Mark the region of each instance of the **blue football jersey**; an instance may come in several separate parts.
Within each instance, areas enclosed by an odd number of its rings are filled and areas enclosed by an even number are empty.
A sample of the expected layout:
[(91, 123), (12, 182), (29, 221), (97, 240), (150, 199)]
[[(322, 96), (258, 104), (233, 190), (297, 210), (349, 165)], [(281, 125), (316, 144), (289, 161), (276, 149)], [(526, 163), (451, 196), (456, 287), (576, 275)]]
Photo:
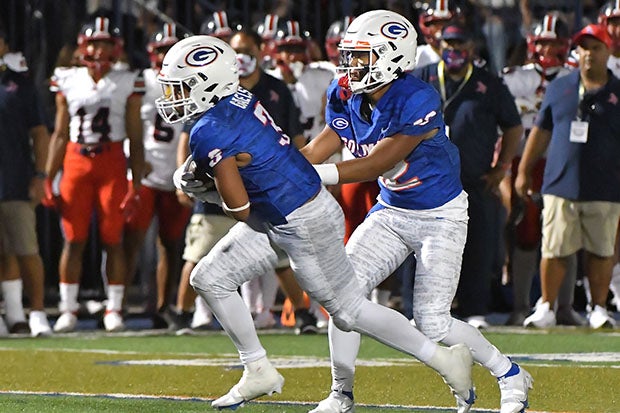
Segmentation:
[(251, 162), (246, 166), (238, 168), (251, 202), (251, 213), (254, 219), (276, 225), (286, 223), (285, 217), (317, 194), (321, 187), (320, 178), (313, 167), (291, 143), (289, 138), (276, 124), (257, 98), (250, 91), (240, 88), (236, 93), (225, 98), (204, 114), (193, 126), (190, 133), (190, 148), (194, 159), (198, 166), (213, 176), (213, 167), (223, 159), (242, 153), (251, 154)]
[(412, 136), (422, 135), (434, 129), (439, 129), (434, 137), (423, 141), (411, 152), (397, 168), (398, 172), (388, 177), (379, 177), (380, 197), (386, 204), (405, 209), (429, 209), (439, 207), (457, 196), (463, 190), (460, 178), (460, 163), (458, 149), (446, 136), (440, 98), (434, 88), (426, 83), (410, 75), (404, 75), (394, 81), (389, 89), (378, 102), (373, 111), (369, 122), (361, 115), (362, 95), (357, 93), (344, 101), (337, 81), (332, 82), (327, 93), (326, 122), (340, 137), (344, 144), (354, 156), (359, 158), (367, 156), (376, 144), (382, 139), (399, 133)]

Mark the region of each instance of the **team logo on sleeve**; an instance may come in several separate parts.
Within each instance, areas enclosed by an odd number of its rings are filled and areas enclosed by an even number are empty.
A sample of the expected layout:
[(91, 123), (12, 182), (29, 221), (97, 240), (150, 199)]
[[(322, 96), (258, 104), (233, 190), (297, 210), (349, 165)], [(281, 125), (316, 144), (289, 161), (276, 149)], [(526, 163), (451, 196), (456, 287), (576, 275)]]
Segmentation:
[(210, 64), (216, 60), (219, 54), (219, 53), (216, 49), (212, 47), (205, 46), (203, 47), (199, 47), (194, 49), (188, 53), (185, 59), (186, 63), (190, 66), (197, 67), (201, 67)]
[(332, 120), (331, 125), (336, 129), (341, 130), (345, 129), (349, 126), (349, 122), (346, 119), (342, 118), (334, 118), (336, 119)]
[(385, 23), (381, 28), (381, 33), (386, 37), (391, 39), (402, 38), (407, 37), (409, 31), (407, 27), (401, 23), (395, 22)]

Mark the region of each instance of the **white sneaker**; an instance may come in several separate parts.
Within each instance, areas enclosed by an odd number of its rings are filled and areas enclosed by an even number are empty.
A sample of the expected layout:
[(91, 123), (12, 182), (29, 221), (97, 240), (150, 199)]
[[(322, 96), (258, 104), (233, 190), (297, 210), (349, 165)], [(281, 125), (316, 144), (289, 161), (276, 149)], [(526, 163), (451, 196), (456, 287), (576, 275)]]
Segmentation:
[(70, 312), (63, 312), (57, 320), (53, 327), (53, 331), (57, 333), (62, 333), (71, 332), (75, 330), (77, 323), (77, 317), (74, 313)]
[(266, 357), (261, 359), (247, 364), (244, 369), (242, 377), (238, 383), (232, 387), (228, 393), (212, 402), (212, 407), (221, 409), (228, 408), (234, 410), (249, 401), (264, 395), (272, 395), (274, 392), (281, 393), (284, 379), (273, 366)]
[(104, 316), (103, 321), (106, 331), (111, 332), (116, 332), (124, 330), (125, 326), (122, 317), (120, 313), (116, 311), (106, 311), (106, 313)]
[(523, 323), (523, 326), (526, 327), (547, 328), (556, 326), (556, 317), (554, 312), (551, 308), (549, 302), (544, 302), (537, 305), (535, 312), (526, 318)]
[(190, 326), (193, 329), (198, 329), (202, 327), (206, 327), (213, 321), (212, 314), (209, 308), (202, 297), (197, 296), (195, 300), (195, 309), (192, 320)]
[(477, 329), (485, 329), (489, 328), (489, 324), (486, 320), (484, 316), (480, 315), (476, 316), (472, 316), (468, 317), (465, 321), (470, 325), (476, 328)]
[(6, 324), (3, 317), (1, 315), (0, 317), (0, 337), (5, 337), (9, 335), (9, 332)]
[(606, 309), (598, 305), (596, 305), (592, 311), (588, 315), (588, 320), (589, 324), (592, 329), (598, 329), (604, 327), (610, 328), (614, 328), (616, 324), (615, 320), (610, 316)]
[(29, 315), (29, 325), (32, 337), (39, 337), (48, 336), (52, 335), (52, 330), (50, 326), (45, 311), (31, 311)]
[(528, 406), (528, 391), (533, 388), (533, 378), (527, 371), (521, 368), (515, 363), (513, 363), (513, 368), (516, 367), (518, 372), (508, 377), (504, 376), (498, 378), (498, 383), (500, 388), (501, 398), (501, 408), (500, 413), (514, 413), (523, 412)]
[(275, 326), (276, 321), (271, 311), (264, 311), (257, 314), (254, 319), (254, 324), (256, 329), (269, 329)]
[(457, 402), (457, 413), (467, 413), (471, 409), (476, 397), (472, 379), (472, 374), (473, 358), (469, 349), (465, 344), (458, 344), (450, 347), (442, 347), (440, 346), (428, 365), (438, 372), (449, 386)]
[(351, 413), (355, 412), (354, 401), (347, 396), (341, 393), (342, 392), (332, 391), (329, 396), (325, 399), (321, 401), (315, 409), (309, 411), (308, 413)]

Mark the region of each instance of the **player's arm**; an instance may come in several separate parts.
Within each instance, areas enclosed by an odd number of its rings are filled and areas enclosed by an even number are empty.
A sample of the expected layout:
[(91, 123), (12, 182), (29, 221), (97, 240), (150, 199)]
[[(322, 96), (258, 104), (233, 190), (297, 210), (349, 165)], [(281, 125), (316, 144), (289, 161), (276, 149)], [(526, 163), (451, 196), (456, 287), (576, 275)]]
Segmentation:
[(45, 196), (44, 185), (47, 176), (45, 172), (48, 153), (50, 142), (50, 136), (47, 127), (44, 125), (38, 125), (30, 129), (30, 135), (32, 139), (35, 168), (36, 173), (31, 182), (29, 190), (29, 195), (31, 200), (37, 203)]
[(69, 123), (70, 117), (68, 109), (68, 104), (63, 94), (57, 93), (55, 97), (56, 110), (55, 121), (55, 128), (49, 142), (48, 156), (46, 162), (45, 171), (47, 174), (49, 179), (53, 180), (55, 176), (61, 168), (65, 154), (67, 143), (69, 139)]
[(341, 141), (339, 135), (332, 129), (328, 126), (325, 126), (323, 130), (313, 139), (301, 149), (301, 153), (305, 156), (308, 161), (313, 164), (319, 164), (325, 161), (332, 155), (341, 149)]
[(523, 128), (521, 124), (506, 128), (502, 128), (503, 134), (501, 141), (501, 146), (496, 163), (492, 169), (482, 177), (486, 180), (487, 189), (492, 190), (498, 187), (505, 175), (507, 170), (511, 168), (512, 163), (512, 159), (516, 156), (520, 140), (523, 133)]
[(249, 218), (250, 212), (250, 205), (249, 198), (238, 169), (235, 157), (228, 157), (218, 162), (213, 169), (215, 175), (214, 178), (216, 187), (223, 201), (222, 207), (226, 214), (239, 221), (245, 221)]
[(145, 164), (142, 129), (142, 123), (140, 113), (142, 102), (142, 97), (138, 94), (132, 94), (127, 100), (125, 124), (127, 136), (129, 140), (130, 166), (132, 173), (132, 181), (135, 191), (140, 187), (142, 178), (144, 173)]
[(432, 138), (437, 132), (437, 127), (422, 135), (415, 136), (400, 134), (396, 134), (383, 139), (378, 142), (366, 157), (354, 159), (332, 164), (315, 165), (323, 183), (328, 184), (361, 182), (374, 180), (385, 173), (393, 169), (411, 153), (422, 141)]
[[(190, 154), (189, 143), (189, 133), (185, 131), (182, 131), (179, 136), (179, 138), (176, 155), (176, 161), (177, 167), (182, 167)], [(183, 205), (189, 207), (193, 206), (193, 201), (182, 189), (176, 188), (176, 195), (179, 202)]]
[(528, 195), (531, 187), (531, 177), (532, 171), (536, 163), (545, 152), (551, 139), (551, 131), (535, 126), (534, 126), (529, 133), (521, 160), (518, 167), (518, 174), (515, 183), (515, 190), (520, 197), (524, 197)]

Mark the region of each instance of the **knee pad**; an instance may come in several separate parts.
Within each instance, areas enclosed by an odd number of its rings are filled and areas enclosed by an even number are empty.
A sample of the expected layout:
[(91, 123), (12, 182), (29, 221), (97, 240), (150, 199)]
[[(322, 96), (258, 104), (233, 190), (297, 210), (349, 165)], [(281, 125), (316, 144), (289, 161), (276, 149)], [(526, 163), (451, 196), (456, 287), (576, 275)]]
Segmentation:
[(341, 330), (345, 332), (349, 332), (352, 331), (352, 328), (354, 324), (354, 320), (349, 317), (345, 314), (337, 313), (332, 316), (333, 321), (336, 326), (337, 327)]
[(219, 273), (216, 269), (208, 264), (205, 260), (201, 260), (191, 272), (189, 282), (194, 289), (199, 289), (204, 292), (212, 295), (216, 297), (225, 297), (236, 291), (239, 286), (229, 277), (224, 274)]
[(445, 314), (441, 313), (439, 315), (421, 311), (417, 311), (414, 307), (414, 318), (417, 329), (434, 342), (438, 342), (444, 339), (448, 334), (452, 321), (452, 317), (449, 313)]

